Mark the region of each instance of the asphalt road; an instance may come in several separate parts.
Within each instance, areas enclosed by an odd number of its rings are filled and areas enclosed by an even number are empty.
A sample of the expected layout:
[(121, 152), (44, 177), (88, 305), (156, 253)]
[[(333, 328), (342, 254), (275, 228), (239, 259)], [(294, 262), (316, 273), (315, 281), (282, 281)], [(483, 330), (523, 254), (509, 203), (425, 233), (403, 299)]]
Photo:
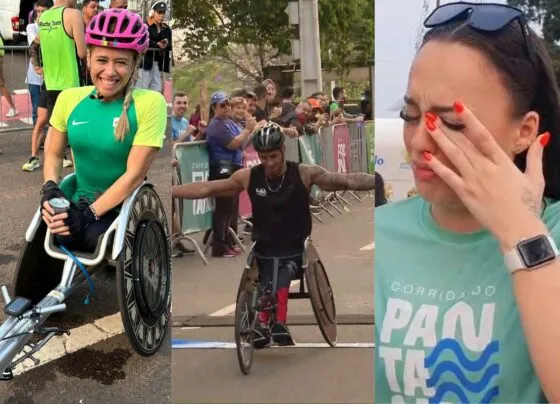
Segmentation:
[[(119, 334), (89, 346), (21, 374), (10, 382), (0, 382), (0, 401), (18, 403), (91, 403), (110, 402), (133, 403), (153, 403), (168, 402), (170, 395), (170, 344), (166, 343), (154, 357), (141, 358), (132, 350), (123, 334)], [(38, 205), (42, 174), (40, 170), (30, 173), (21, 171), (21, 166), (28, 159), (30, 146), (30, 131), (0, 133), (0, 183), (0, 284), (11, 284), (19, 252), (24, 240), (24, 234)], [(118, 313), (114, 272), (101, 270), (94, 276), (95, 290), (95, 299), (88, 307), (82, 303), (87, 291), (87, 285), (82, 286), (66, 301), (68, 308), (65, 313), (53, 315), (46, 324), (75, 329)], [(170, 194), (170, 148), (167, 143), (153, 164), (148, 179), (154, 183), (165, 207), (169, 222), (171, 201)], [(69, 336), (69, 343), (75, 342), (80, 333)], [(47, 352), (54, 344), (50, 341), (43, 349)], [(64, 174), (70, 173), (72, 169), (64, 169)]]
[[(359, 343), (369, 345), (365, 348), (274, 348), (256, 352), (250, 376), (244, 376), (238, 366), (235, 349), (172, 349), (172, 395), (174, 403), (373, 403), (373, 282), (373, 199), (365, 196), (361, 203), (348, 198), (353, 204), (349, 212), (334, 218), (323, 215), (324, 224), (314, 222), (313, 241), (326, 267), (335, 296), (338, 321), (338, 345)], [(235, 298), (245, 257), (229, 259), (209, 258), (209, 266), (205, 266), (197, 256), (185, 256), (174, 260), (173, 291), (173, 339), (187, 347), (189, 343), (205, 343), (234, 342), (234, 333), (232, 325)], [(291, 300), (289, 304), (288, 323), (297, 344), (324, 343), (313, 316), (309, 300)]]

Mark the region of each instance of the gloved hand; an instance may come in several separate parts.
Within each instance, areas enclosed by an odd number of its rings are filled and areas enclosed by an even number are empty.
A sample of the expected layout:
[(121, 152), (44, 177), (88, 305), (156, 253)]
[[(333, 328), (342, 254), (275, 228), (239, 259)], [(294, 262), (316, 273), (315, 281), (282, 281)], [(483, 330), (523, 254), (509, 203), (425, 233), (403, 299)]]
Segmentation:
[(66, 198), (63, 193), (55, 182), (51, 180), (51, 181), (46, 182), (43, 186), (41, 190), (41, 199), (40, 204), (41, 208), (44, 208), (44, 203), (54, 198)]
[(83, 237), (88, 226), (92, 223), (96, 222), (97, 220), (93, 212), (90, 208), (88, 204), (82, 203), (81, 201), (77, 204), (72, 203), (67, 213), (69, 218), (64, 219), (64, 223), (69, 229), (69, 233), (73, 236), (79, 238)]

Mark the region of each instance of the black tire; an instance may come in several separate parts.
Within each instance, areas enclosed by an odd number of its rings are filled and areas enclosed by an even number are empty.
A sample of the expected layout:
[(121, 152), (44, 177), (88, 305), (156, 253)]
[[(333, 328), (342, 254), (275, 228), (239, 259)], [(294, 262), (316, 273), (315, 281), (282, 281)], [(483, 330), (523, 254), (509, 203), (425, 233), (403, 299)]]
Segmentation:
[(171, 263), (170, 240), (165, 213), (160, 198), (151, 186), (144, 186), (136, 196), (128, 219), (124, 246), (118, 258), (116, 276), (118, 302), (125, 331), (130, 343), (136, 352), (143, 356), (149, 356), (157, 352), (166, 338), (169, 326), (171, 299)]
[(333, 291), (325, 269), (318, 257), (311, 261), (305, 273), (305, 279), (313, 311), (322, 335), (325, 340), (331, 347), (335, 347), (337, 342), (337, 332), (336, 309)]
[(252, 293), (242, 289), (238, 295), (235, 314), (235, 339), (237, 356), (240, 368), (244, 375), (249, 375), (253, 362), (254, 348), (253, 344), (254, 340), (254, 334), (252, 331), (254, 327), (256, 314), (253, 309), (252, 304)]

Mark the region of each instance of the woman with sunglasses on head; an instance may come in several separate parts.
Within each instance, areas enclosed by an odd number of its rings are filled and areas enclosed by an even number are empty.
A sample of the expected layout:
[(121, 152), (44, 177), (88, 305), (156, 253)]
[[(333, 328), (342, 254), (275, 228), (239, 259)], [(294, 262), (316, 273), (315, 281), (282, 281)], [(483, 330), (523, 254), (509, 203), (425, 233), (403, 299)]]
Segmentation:
[[(156, 91), (134, 89), (136, 79), (135, 72), (141, 58), (148, 46), (148, 35), (147, 28), (138, 15), (127, 10), (111, 9), (98, 14), (91, 20), (86, 30), (87, 60), (93, 86), (72, 88), (63, 91), (57, 99), (50, 122), (51, 128), (49, 132), (50, 142), (45, 151), (44, 178), (41, 200), (43, 218), (59, 242), (69, 249), (86, 252), (94, 252), (100, 235), (104, 233), (117, 216), (120, 205), (143, 181), (157, 153), (162, 147), (167, 121), (167, 109), (164, 97)], [(73, 195), (64, 195), (58, 186), (67, 143), (71, 144), (75, 165), (76, 188)], [(55, 198), (69, 198), (71, 205), (67, 212), (56, 214), (48, 202)]]
[(519, 10), (505, 5), (454, 3), (437, 8), (424, 23), (428, 30), (411, 67), (402, 115), (404, 122), (403, 139), (411, 160), (418, 196), (376, 209), (375, 323), (376, 356), (375, 403), (431, 402), (492, 402), (515, 403), (560, 402), (560, 263), (556, 246), (560, 241), (560, 138), (559, 92), (548, 53)]

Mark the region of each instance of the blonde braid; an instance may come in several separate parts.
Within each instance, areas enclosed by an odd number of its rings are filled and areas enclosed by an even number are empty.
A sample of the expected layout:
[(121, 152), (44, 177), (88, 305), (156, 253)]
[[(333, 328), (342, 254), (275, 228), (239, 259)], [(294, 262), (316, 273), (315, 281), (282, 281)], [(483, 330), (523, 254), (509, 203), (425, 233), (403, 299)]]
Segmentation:
[(119, 119), (117, 125), (115, 129), (115, 136), (117, 140), (122, 142), (128, 134), (130, 130), (130, 126), (127, 113), (129, 108), (132, 101), (132, 97), (133, 93), (138, 77), (137, 69), (141, 56), (137, 56), (133, 65), (133, 73), (128, 84), (126, 88), (124, 101), (123, 104), (123, 110)]

